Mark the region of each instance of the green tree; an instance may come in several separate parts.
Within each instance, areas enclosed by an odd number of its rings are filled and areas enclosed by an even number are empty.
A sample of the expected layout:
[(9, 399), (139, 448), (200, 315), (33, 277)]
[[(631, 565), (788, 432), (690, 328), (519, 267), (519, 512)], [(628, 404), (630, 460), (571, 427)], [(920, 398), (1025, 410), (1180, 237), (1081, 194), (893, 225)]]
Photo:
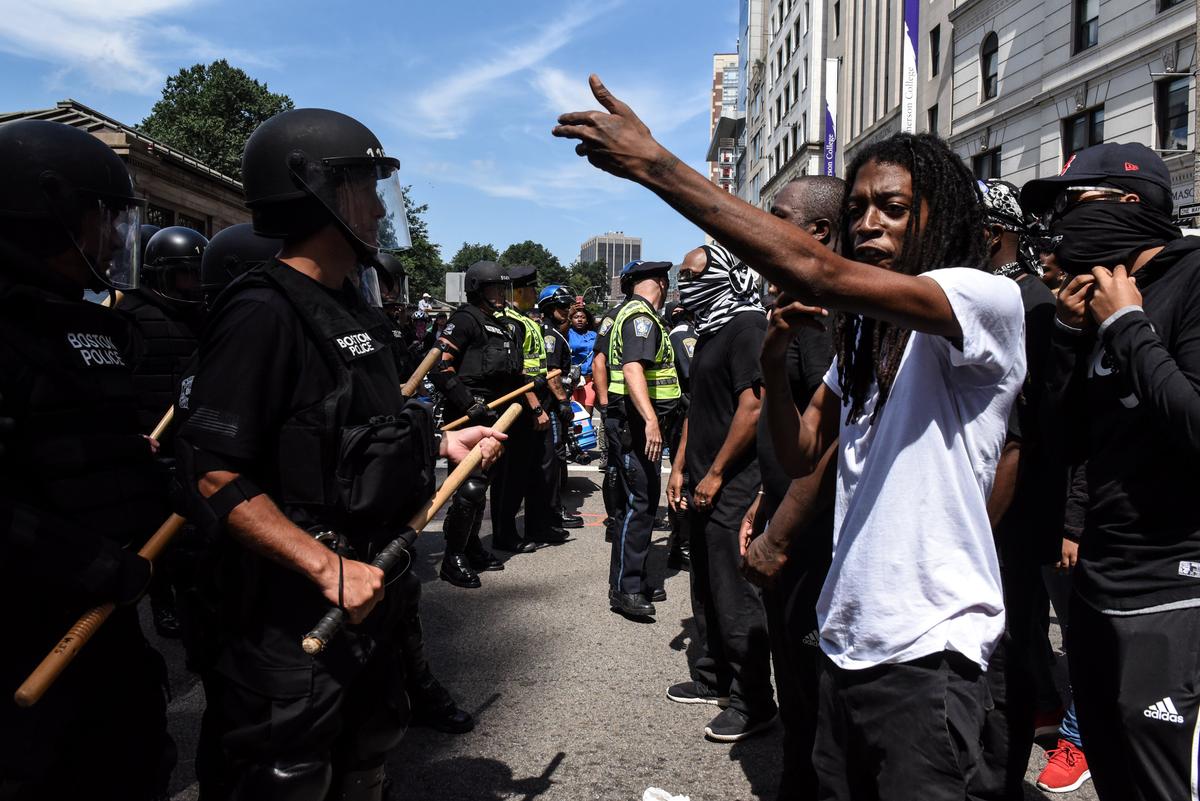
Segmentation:
[(556, 256), (542, 245), (529, 240), (509, 246), (500, 257), (500, 263), (506, 265), (529, 264), (537, 269), (537, 283), (540, 288), (550, 284), (568, 284), (569, 275)]
[(167, 79), (160, 99), (139, 127), (148, 135), (193, 156), (210, 167), (240, 180), (242, 151), (249, 136), (260, 123), (280, 112), (294, 108), (294, 103), (288, 95), (269, 92), (266, 84), (255, 80), (223, 59), (208, 65), (196, 64)]
[(576, 261), (570, 265), (569, 270), (570, 277), (569, 284), (574, 294), (582, 296), (592, 287), (599, 286), (603, 289), (590, 293), (587, 301), (602, 304), (603, 299), (608, 295), (609, 282), (607, 274), (607, 265), (605, 261), (583, 262)]
[(427, 223), (423, 217), (429, 208), (427, 204), (416, 205), (411, 199), (411, 185), (402, 188), (405, 201), (407, 218), (412, 246), (408, 249), (393, 254), (404, 267), (409, 277), (410, 299), (414, 301), (426, 292), (436, 297), (444, 298), (446, 266), (442, 263), (440, 247), (429, 240)]
[(454, 272), (464, 272), (473, 264), (479, 261), (499, 261), (499, 255), (495, 247), (489, 244), (479, 243), (468, 243), (464, 242), (447, 267), (447, 271)]

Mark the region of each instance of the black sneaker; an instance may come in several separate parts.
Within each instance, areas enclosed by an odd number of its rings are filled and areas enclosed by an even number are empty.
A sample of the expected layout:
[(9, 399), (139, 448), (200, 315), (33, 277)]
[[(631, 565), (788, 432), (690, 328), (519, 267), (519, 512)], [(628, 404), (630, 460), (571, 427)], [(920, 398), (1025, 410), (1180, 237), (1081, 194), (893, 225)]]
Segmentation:
[(721, 712), (705, 727), (704, 732), (707, 738), (719, 742), (735, 742), (762, 732), (771, 727), (777, 716), (777, 712), (773, 709), (768, 716), (752, 717), (737, 709), (730, 707)]
[(693, 704), (710, 704), (722, 707), (727, 707), (730, 701), (729, 696), (720, 696), (706, 686), (694, 681), (687, 681), (673, 685), (668, 689), (666, 694), (669, 699), (678, 703)]

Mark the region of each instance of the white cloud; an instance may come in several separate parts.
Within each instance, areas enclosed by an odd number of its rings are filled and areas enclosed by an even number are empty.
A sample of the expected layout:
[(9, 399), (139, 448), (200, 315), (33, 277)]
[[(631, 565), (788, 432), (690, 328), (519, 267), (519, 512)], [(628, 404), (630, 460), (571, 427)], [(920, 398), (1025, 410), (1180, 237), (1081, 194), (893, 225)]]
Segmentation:
[(555, 52), (569, 44), (577, 32), (590, 21), (620, 4), (621, 0), (586, 4), (577, 3), (569, 7), (559, 16), (538, 27), (526, 40), (509, 44), (497, 43), (497, 57), (470, 65), (429, 87), (408, 104), (399, 118), (402, 125), (415, 133), (432, 138), (453, 139), (465, 132), (467, 122), (477, 113), (476, 103), (490, 99), (499, 81), (535, 67)]
[[(676, 129), (709, 111), (709, 93), (702, 87), (695, 88), (689, 93), (669, 93), (659, 87), (647, 84), (627, 85), (605, 79), (606, 86), (620, 99), (629, 105), (654, 133), (662, 134)], [(547, 111), (556, 116), (565, 112), (595, 109), (602, 110), (590, 91), (586, 75), (571, 76), (559, 69), (546, 67), (538, 70), (532, 80), (532, 86), (542, 94)]]
[(171, 14), (195, 5), (200, 0), (120, 0), (116, 3), (102, 3), (89, 0), (0, 0), (0, 51), (44, 61), (55, 66), (46, 78), (51, 86), (61, 86), (69, 74), (76, 72), (97, 89), (150, 95), (160, 88), (165, 76), (180, 66), (180, 58), (209, 60), (223, 57), (260, 65), (268, 62), (239, 52), (220, 47), (167, 22)]
[(415, 170), (433, 182), (440, 180), (471, 187), (491, 197), (528, 201), (540, 206), (558, 209), (577, 209), (595, 206), (627, 191), (631, 185), (598, 170), (584, 160), (571, 156), (571, 160), (538, 167), (521, 166), (506, 161), (502, 167), (492, 160), (477, 160), (464, 164), (434, 161), (421, 163)]

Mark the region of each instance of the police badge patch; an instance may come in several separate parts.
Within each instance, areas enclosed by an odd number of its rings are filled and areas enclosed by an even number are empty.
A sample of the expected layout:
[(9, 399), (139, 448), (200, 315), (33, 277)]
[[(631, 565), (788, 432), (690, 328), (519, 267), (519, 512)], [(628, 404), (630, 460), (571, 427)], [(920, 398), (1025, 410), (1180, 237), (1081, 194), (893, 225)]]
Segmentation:
[(442, 329), (442, 336), (448, 337), (453, 334), (453, 332), (455, 329), (455, 323), (449, 323)]
[(545, 348), (548, 354), (554, 354), (555, 350), (556, 342), (556, 337), (551, 336), (544, 337)]
[(635, 334), (639, 337), (643, 338), (647, 337), (653, 325), (653, 321), (649, 318), (644, 316), (634, 320)]
[(611, 329), (614, 321), (610, 318), (604, 319), (598, 332), (600, 336), (606, 335)]
[(689, 337), (684, 339), (682, 343), (686, 351), (689, 358), (694, 358), (694, 351), (697, 339)]

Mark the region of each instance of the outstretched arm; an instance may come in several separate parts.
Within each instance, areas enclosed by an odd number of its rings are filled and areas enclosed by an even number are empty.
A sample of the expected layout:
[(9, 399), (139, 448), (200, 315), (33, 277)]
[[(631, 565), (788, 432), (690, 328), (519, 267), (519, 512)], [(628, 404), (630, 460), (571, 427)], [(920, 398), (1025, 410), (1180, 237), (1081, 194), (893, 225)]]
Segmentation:
[(723, 191), (661, 146), (634, 112), (610, 93), (595, 74), (589, 79), (594, 96), (608, 112), (592, 111), (563, 114), (553, 132), (555, 136), (580, 140), (575, 151), (595, 166), (617, 176), (642, 184), (789, 294), (815, 304), (866, 315), (906, 328), (949, 337), (961, 336), (961, 330), (945, 294), (932, 279), (898, 274), (888, 270), (844, 259), (832, 253), (804, 231)]

